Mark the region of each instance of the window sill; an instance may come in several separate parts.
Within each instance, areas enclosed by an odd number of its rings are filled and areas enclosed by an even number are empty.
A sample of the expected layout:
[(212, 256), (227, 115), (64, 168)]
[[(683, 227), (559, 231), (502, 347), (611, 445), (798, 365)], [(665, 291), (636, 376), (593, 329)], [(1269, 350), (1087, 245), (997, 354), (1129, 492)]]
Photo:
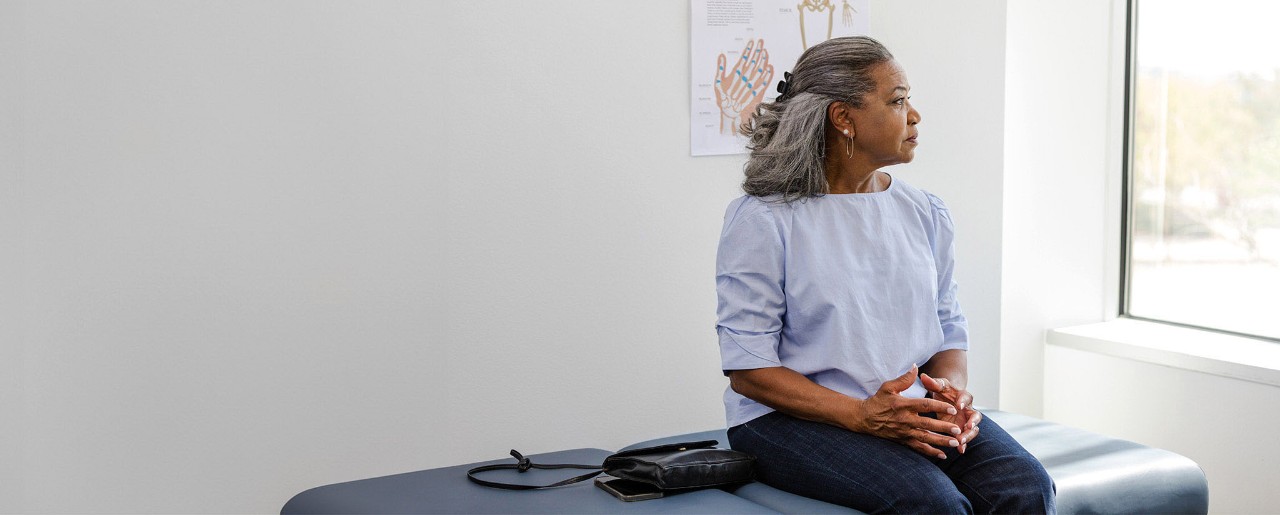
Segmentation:
[(1054, 329), (1048, 332), (1046, 339), (1047, 344), (1237, 379), (1280, 387), (1280, 344), (1237, 336), (1152, 322), (1121, 318), (1106, 322)]

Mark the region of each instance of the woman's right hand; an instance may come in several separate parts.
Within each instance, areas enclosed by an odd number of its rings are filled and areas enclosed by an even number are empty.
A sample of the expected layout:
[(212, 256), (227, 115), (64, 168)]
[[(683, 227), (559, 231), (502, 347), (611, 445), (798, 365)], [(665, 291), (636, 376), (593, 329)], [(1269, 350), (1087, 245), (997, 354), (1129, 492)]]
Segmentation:
[(945, 455), (939, 448), (960, 446), (957, 437), (962, 429), (954, 424), (921, 415), (921, 413), (940, 413), (955, 414), (955, 407), (945, 402), (927, 398), (909, 398), (899, 395), (915, 383), (919, 368), (914, 366), (911, 370), (898, 378), (885, 382), (875, 394), (860, 403), (862, 413), (854, 413), (852, 419), (845, 424), (848, 429), (899, 442), (923, 455), (945, 460)]

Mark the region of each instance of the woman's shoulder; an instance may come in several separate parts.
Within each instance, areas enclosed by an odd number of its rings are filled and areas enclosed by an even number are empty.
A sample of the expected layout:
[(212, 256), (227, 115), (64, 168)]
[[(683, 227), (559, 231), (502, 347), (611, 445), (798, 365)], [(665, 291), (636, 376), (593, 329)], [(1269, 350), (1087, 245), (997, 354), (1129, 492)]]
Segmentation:
[(921, 191), (929, 203), (930, 208), (935, 217), (943, 219), (949, 222), (952, 219), (948, 208), (944, 201), (936, 195), (927, 191), (921, 190)]
[(791, 208), (788, 204), (777, 199), (747, 195), (731, 200), (725, 211), (723, 230), (724, 234), (734, 233), (743, 231), (754, 233), (761, 231), (770, 232), (782, 231), (782, 226), (786, 225), (787, 216), (778, 211)]
[(727, 220), (734, 218), (746, 216), (754, 216), (771, 215), (775, 209), (788, 207), (787, 202), (781, 202), (781, 195), (774, 195), (762, 197), (750, 195), (744, 195), (731, 201), (726, 209), (725, 215)]
[(923, 221), (930, 221), (936, 227), (948, 227), (953, 226), (952, 218), (946, 203), (938, 196), (928, 191), (913, 186), (894, 177), (894, 185), (898, 197), (911, 204), (920, 215)]
[(944, 216), (949, 216), (947, 207), (944, 201), (936, 195), (928, 191), (916, 187), (896, 177), (894, 179), (894, 187), (899, 191), (900, 195), (907, 198), (923, 207), (927, 206), (929, 210)]

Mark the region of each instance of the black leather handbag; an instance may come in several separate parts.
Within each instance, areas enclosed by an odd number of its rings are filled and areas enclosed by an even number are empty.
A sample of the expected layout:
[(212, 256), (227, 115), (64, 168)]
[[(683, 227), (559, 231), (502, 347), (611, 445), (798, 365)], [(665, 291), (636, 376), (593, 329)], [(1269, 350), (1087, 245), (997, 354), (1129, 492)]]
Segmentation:
[[(675, 491), (729, 485), (751, 481), (754, 476), (755, 457), (736, 450), (716, 448), (718, 440), (707, 441), (676, 443), (624, 451), (608, 456), (601, 465), (555, 464), (535, 464), (515, 450), (510, 453), (519, 463), (482, 466), (470, 469), (467, 474), (471, 481), (484, 486), (517, 490), (552, 488), (584, 481), (602, 473), (624, 479), (650, 484), (664, 491)], [(478, 479), (477, 473), (494, 470), (513, 469), (523, 472), (532, 469), (557, 469), (572, 468), (589, 469), (593, 472), (545, 485), (524, 485), (494, 482)]]

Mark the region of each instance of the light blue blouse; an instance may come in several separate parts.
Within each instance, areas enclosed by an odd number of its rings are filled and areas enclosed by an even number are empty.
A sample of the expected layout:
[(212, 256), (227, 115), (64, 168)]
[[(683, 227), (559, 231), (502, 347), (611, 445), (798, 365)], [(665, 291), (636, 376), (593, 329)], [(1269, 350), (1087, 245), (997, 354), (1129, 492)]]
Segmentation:
[[(968, 349), (967, 322), (957, 302), (954, 269), (954, 226), (941, 199), (894, 178), (886, 191), (862, 194), (833, 194), (785, 203), (744, 195), (727, 207), (717, 258), (718, 332), (723, 371), (784, 366), (801, 373), (818, 384), (856, 398), (867, 398), (876, 392), (884, 381), (898, 377), (945, 349)], [(730, 428), (774, 410), (728, 389), (723, 394)], [(902, 395), (922, 398), (926, 392), (918, 382)]]

